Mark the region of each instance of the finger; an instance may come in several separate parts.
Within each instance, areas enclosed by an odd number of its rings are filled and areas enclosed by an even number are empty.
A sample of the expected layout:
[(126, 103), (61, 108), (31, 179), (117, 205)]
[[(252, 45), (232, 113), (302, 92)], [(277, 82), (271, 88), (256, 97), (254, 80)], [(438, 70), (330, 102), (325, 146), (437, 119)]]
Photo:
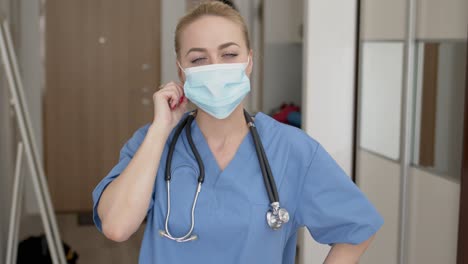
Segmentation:
[(174, 90), (170, 89), (161, 90), (161, 91), (157, 93), (162, 97), (164, 101), (168, 102), (171, 108), (173, 108), (178, 102), (180, 98), (179, 99), (178, 93)]
[(173, 102), (171, 102), (171, 106), (174, 107), (179, 104), (180, 104), (181, 101), (183, 96), (175, 87), (171, 87), (171, 91), (177, 94), (177, 99), (173, 100)]
[(182, 113), (184, 113), (186, 111), (188, 103), (188, 100), (184, 97), (180, 104), (177, 107), (176, 105), (176, 110)]
[(188, 104), (188, 99), (184, 96), (181, 101), (181, 106), (183, 106), (185, 108)]
[(170, 83), (164, 88), (166, 89), (173, 90), (177, 92), (179, 98), (183, 95), (183, 91), (173, 82), (172, 82)]
[(175, 96), (174, 97), (174, 99), (179, 99), (179, 96), (176, 90), (174, 89), (170, 89), (164, 88), (164, 89), (155, 93), (155, 96), (164, 98), (165, 99), (170, 99), (169, 97)]
[(179, 89), (182, 94), (184, 94), (184, 91), (183, 84), (179, 82), (176, 82), (175, 84), (178, 89)]

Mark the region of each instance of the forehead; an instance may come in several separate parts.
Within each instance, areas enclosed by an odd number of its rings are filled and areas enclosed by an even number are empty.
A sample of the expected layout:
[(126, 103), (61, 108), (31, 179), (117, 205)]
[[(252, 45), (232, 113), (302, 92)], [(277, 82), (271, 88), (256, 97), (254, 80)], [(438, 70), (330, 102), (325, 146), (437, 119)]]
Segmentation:
[(237, 24), (229, 19), (217, 16), (206, 15), (196, 20), (188, 25), (181, 31), (180, 40), (180, 45), (181, 51), (187, 50), (193, 47), (197, 47), (211, 49), (211, 48), (215, 49), (220, 45), (229, 42), (234, 42), (238, 44), (242, 47), (246, 46), (242, 30), (241, 25)]

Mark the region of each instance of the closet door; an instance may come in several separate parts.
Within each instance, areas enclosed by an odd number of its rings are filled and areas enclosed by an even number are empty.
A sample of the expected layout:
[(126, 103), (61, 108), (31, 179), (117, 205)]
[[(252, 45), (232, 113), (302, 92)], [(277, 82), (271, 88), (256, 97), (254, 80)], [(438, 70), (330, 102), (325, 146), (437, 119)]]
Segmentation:
[(468, 21), (468, 2), (456, 0), (437, 1), (407, 0), (388, 1), (382, 0), (361, 0), (359, 73), (358, 98), (358, 143), (356, 147), (356, 179), (358, 184), (385, 218), (385, 223), (360, 263), (456, 263), (458, 253), (460, 264), (464, 248), (462, 233), (466, 228), (463, 211), (466, 207), (460, 207), (460, 194), (465, 197), (460, 183), (462, 179), (463, 121), (465, 117), (467, 37), (466, 32)]
[(383, 0), (360, 0), (359, 68), (357, 96), (358, 104), (358, 113), (355, 173), (356, 183), (376, 207), (386, 221), (379, 231), (375, 239), (361, 260), (363, 264), (372, 263), (393, 264), (398, 263), (400, 220), (401, 165), (401, 126), (404, 62), (404, 49), (405, 27), (407, 20), (405, 16), (406, 0), (389, 1)]
[(119, 150), (136, 129), (151, 121), (153, 113), (152, 94), (159, 83), (160, 75), (160, 2), (156, 0), (144, 0), (137, 3), (130, 0), (46, 0), (46, 86), (44, 100), (44, 124), (46, 172), (54, 205), (57, 211), (64, 212), (88, 211), (92, 209), (91, 193), (96, 184), (101, 180), (118, 161)]

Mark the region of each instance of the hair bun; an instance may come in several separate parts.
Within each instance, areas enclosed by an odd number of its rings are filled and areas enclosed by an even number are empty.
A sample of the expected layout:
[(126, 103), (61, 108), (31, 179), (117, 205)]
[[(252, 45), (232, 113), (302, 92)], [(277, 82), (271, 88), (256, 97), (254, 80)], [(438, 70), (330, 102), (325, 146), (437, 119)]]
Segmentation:
[(228, 0), (218, 0), (218, 1), (223, 3), (229, 6), (235, 10), (238, 11), (236, 7), (232, 1)]

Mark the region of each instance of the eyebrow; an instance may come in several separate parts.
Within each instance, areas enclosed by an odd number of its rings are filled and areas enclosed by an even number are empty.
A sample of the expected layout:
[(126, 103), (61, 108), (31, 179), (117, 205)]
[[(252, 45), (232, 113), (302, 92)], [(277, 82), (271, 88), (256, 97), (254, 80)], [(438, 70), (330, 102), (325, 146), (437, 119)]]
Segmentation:
[[(228, 42), (223, 44), (222, 44), (218, 46), (218, 50), (221, 50), (233, 45), (240, 47), (237, 43), (233, 42)], [(201, 52), (205, 52), (206, 50), (205, 48), (201, 48), (195, 47), (190, 49), (189, 49), (185, 56), (186, 56), (191, 52), (196, 51)]]

